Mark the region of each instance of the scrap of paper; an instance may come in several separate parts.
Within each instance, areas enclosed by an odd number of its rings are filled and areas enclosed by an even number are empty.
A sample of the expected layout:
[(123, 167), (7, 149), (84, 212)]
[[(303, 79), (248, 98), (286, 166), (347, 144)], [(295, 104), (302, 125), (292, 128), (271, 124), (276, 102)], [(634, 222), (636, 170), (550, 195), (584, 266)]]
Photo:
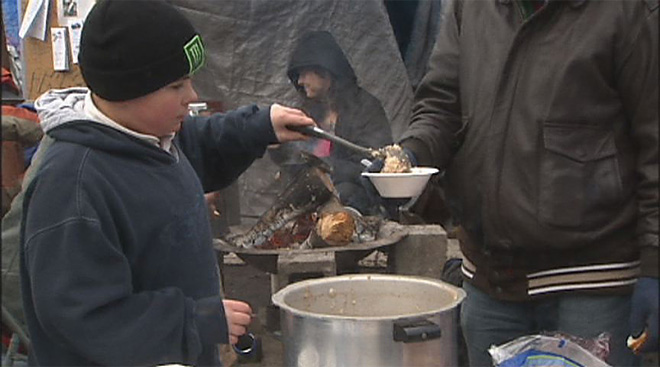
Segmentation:
[(74, 64), (78, 64), (78, 57), (80, 45), (80, 40), (83, 22), (78, 21), (68, 24), (68, 32), (70, 44), (72, 55), (72, 61)]
[(23, 38), (28, 37), (32, 37), (44, 41), (47, 33), (47, 23), (49, 12), (49, 8), (50, 0), (29, 0), (19, 32), (19, 37)]
[(82, 28), (85, 20), (89, 12), (95, 3), (95, 0), (56, 0), (56, 10), (59, 26), (68, 28), (69, 46), (71, 53), (71, 60), (74, 64), (78, 64), (78, 58), (80, 39)]
[(68, 26), (77, 22), (82, 24), (84, 21), (87, 15), (95, 3), (95, 0), (56, 0), (56, 10), (59, 26)]
[(68, 44), (67, 28), (63, 27), (52, 27), (51, 30), (52, 52), (53, 54), (53, 67), (55, 71), (65, 71), (69, 70), (69, 52), (67, 44)]

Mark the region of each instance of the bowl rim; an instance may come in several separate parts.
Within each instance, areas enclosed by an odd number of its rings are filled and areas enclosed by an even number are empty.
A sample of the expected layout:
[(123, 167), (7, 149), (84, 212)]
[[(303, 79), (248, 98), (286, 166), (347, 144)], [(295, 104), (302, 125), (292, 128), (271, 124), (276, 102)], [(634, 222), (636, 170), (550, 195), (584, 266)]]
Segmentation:
[(380, 178), (397, 177), (403, 178), (405, 177), (428, 176), (438, 173), (440, 171), (434, 167), (411, 167), (412, 172), (400, 173), (392, 173), (370, 172), (362, 172), (361, 175), (368, 177)]

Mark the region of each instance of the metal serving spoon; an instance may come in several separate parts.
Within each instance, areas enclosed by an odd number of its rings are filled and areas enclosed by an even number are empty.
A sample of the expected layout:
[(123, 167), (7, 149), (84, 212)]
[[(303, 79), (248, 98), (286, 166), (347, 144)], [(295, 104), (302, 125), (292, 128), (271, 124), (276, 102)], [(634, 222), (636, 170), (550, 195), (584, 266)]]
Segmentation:
[(376, 149), (368, 148), (358, 145), (347, 140), (327, 132), (315, 126), (306, 126), (302, 127), (298, 126), (287, 126), (291, 130), (296, 131), (308, 136), (316, 138), (328, 140), (369, 157), (376, 158), (385, 158), (387, 153), (382, 149)]

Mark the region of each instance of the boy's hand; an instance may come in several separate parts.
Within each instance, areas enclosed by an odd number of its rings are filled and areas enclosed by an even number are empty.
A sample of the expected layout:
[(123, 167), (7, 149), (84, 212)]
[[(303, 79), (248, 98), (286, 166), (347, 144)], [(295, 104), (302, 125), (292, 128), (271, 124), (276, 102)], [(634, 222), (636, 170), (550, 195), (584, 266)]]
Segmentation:
[(300, 133), (287, 128), (287, 126), (315, 126), (315, 122), (301, 110), (287, 107), (277, 104), (272, 104), (270, 111), (270, 116), (274, 131), (279, 141), (282, 142), (307, 139), (307, 137)]
[(251, 322), (252, 312), (250, 305), (244, 302), (235, 300), (223, 300), (223, 303), (228, 326), (229, 340), (232, 345), (237, 343), (240, 336), (246, 333), (247, 327)]

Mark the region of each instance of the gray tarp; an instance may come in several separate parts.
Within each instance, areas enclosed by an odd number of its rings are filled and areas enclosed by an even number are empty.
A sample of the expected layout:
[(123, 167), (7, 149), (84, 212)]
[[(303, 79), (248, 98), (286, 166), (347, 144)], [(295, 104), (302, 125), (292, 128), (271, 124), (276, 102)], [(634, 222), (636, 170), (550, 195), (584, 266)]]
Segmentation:
[[(354, 68), (361, 86), (380, 99), (390, 121), (395, 138), (399, 136), (407, 123), (412, 101), (412, 88), (393, 33), (385, 7), (379, 0), (239, 0), (228, 1), (172, 0), (174, 4), (186, 14), (202, 35), (207, 49), (207, 65), (192, 78), (202, 100), (221, 100), (227, 109), (250, 103), (267, 104), (275, 102), (290, 105), (296, 102), (295, 90), (286, 76), (287, 62), (294, 43), (299, 36), (310, 30), (328, 30), (334, 35)], [(278, 170), (267, 156), (257, 162), (238, 180), (241, 199), (241, 213), (250, 217), (258, 216), (266, 210), (279, 188), (272, 183)]]

